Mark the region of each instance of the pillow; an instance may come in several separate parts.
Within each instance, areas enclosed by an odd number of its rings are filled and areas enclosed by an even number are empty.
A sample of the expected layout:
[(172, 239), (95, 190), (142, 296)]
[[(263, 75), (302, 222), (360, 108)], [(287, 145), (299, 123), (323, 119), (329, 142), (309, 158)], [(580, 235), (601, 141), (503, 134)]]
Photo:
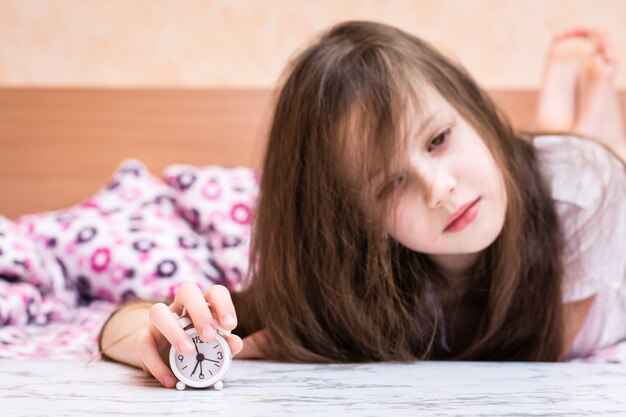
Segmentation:
[(201, 236), (214, 255), (214, 259), (224, 281), (228, 282), (230, 288), (237, 291), (243, 289), (248, 270), (251, 228), (258, 195), (259, 176), (255, 170), (245, 167), (227, 168), (219, 166), (208, 166), (200, 167), (176, 164), (166, 167), (163, 174), (166, 181), (174, 190), (176, 205), (185, 218)]
[(163, 300), (173, 297), (176, 288), (185, 281), (196, 281), (204, 291), (213, 283), (228, 284), (222, 278), (210, 249), (179, 214), (176, 208), (173, 190), (148, 172), (145, 166), (136, 160), (127, 160), (121, 164), (106, 187), (85, 202), (69, 209), (21, 217), (17, 222), (19, 229), (26, 235), (46, 248), (56, 257), (66, 279), (75, 289), (84, 304), (97, 299), (118, 302), (139, 298), (154, 300)]

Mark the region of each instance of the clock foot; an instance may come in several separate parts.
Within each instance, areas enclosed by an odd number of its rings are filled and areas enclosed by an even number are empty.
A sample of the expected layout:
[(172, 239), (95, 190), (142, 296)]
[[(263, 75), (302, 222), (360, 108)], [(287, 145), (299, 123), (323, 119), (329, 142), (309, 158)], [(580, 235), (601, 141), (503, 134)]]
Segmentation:
[(213, 385), (213, 388), (216, 390), (221, 390), (223, 387), (223, 382), (221, 381), (219, 381), (217, 382)]
[(186, 387), (186, 386), (183, 382), (179, 381), (176, 384), (176, 389), (180, 391), (184, 390)]

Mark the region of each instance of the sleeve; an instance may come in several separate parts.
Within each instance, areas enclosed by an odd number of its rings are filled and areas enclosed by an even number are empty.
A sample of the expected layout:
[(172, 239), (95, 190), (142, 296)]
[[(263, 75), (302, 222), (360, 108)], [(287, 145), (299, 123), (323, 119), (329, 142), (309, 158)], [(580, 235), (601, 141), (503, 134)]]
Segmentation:
[[(626, 171), (625, 166), (598, 145), (582, 142), (578, 154), (569, 154), (566, 158), (552, 159), (551, 176), (553, 198), (559, 216), (564, 237), (562, 299), (564, 303), (576, 302), (587, 298), (595, 294), (602, 288), (617, 291), (624, 283), (626, 275)], [(570, 148), (577, 139), (564, 138), (569, 141)]]

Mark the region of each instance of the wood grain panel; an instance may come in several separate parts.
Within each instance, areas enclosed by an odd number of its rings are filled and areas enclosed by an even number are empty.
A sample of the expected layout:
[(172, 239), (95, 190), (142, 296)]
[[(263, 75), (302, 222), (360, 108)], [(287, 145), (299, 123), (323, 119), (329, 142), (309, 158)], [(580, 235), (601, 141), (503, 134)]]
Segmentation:
[(170, 90), (52, 89), (0, 89), (0, 214), (12, 218), (21, 214), (66, 207), (81, 201), (102, 187), (122, 160), (132, 157), (143, 161), (154, 175), (160, 175), (164, 167), (173, 163), (185, 163), (197, 165), (260, 166), (264, 149), (265, 123), (271, 113), (271, 94), (269, 90)]
[[(160, 175), (164, 167), (173, 163), (200, 165), (217, 164), (227, 166), (243, 165), (258, 168), (261, 164), (268, 121), (272, 110), (272, 92), (265, 90), (102, 89), (0, 88), (0, 214), (12, 219), (23, 214), (68, 207), (81, 201), (101, 188), (122, 160), (132, 157), (141, 160), (156, 175)], [(515, 126), (524, 129), (530, 127), (537, 93), (530, 91), (492, 91), (491, 95), (509, 116)]]

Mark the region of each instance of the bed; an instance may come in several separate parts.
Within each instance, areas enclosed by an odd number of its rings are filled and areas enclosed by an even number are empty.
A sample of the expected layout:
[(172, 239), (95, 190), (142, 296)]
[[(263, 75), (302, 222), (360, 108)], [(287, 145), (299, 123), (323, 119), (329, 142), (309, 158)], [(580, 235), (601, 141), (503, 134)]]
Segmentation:
[[(180, 188), (181, 170), (227, 167), (226, 181), (243, 181), (246, 201), (253, 206), (255, 174), (261, 164), (268, 121), (271, 116), (273, 92), (268, 89), (223, 89), (219, 90), (173, 89), (6, 88), (0, 90), (0, 213), (5, 234), (12, 230), (36, 241), (11, 243), (20, 247), (31, 246), (38, 251), (57, 240), (33, 232), (49, 226), (50, 222), (94, 205), (100, 193), (115, 185), (120, 170), (136, 169), (142, 172), (148, 182), (135, 185), (139, 188), (167, 185)], [(0, 296), (0, 357), (75, 358), (86, 359), (96, 357), (94, 340), (103, 320), (115, 306), (130, 295), (113, 289), (89, 287), (89, 282), (73, 282), (72, 271), (80, 271), (86, 261), (83, 257), (70, 266), (61, 264), (60, 282), (24, 278), (18, 271), (26, 265), (18, 259), (12, 259), (13, 265), (1, 265)], [(535, 91), (494, 90), (489, 92), (518, 129), (530, 128), (536, 97)], [(236, 289), (241, 286), (242, 260), (246, 247), (243, 241), (236, 252), (222, 253), (231, 259), (220, 269), (218, 280)], [(191, 202), (187, 207), (174, 206), (196, 229), (225, 216), (216, 208), (215, 219), (203, 219)], [(626, 362), (626, 347), (617, 347), (591, 356), (585, 361)], [(52, 300), (52, 306), (44, 307), (43, 292), (67, 285), (74, 293), (71, 300)], [(172, 286), (148, 294), (134, 293), (131, 295), (153, 297), (171, 294)], [(219, 236), (246, 233), (247, 228), (232, 228)], [(66, 229), (58, 228), (58, 240), (62, 241), (70, 226), (65, 222)], [(61, 255), (56, 251), (49, 262), (55, 263)], [(626, 109), (626, 95), (621, 94), (622, 109)], [(194, 171), (200, 178), (206, 171)], [(215, 272), (200, 271), (207, 277)], [(0, 246), (5, 255), (10, 248)]]

